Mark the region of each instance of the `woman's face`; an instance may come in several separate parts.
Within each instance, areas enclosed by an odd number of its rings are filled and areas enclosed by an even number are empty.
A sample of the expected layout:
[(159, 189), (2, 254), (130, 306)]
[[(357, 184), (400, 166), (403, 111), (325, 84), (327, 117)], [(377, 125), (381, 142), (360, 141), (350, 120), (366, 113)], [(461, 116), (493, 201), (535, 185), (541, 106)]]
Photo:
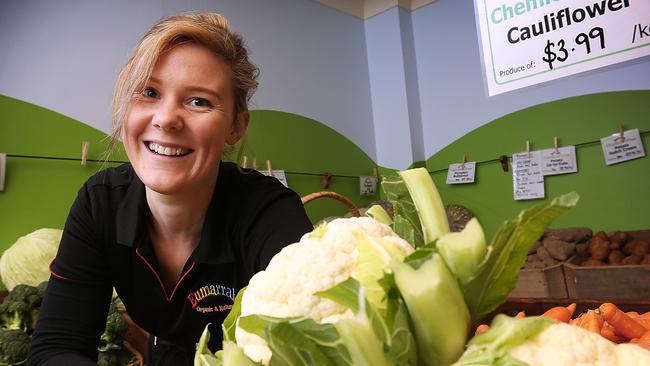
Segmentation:
[(137, 174), (148, 188), (162, 194), (171, 194), (194, 191), (199, 188), (212, 187), (216, 179), (218, 166), (226, 143), (235, 144), (243, 134), (249, 121), (247, 111), (234, 116), (234, 97), (231, 70), (225, 62), (206, 48), (196, 44), (181, 44), (162, 54), (154, 67), (151, 77), (143, 90), (134, 96), (122, 130), (123, 141), (128, 156)]

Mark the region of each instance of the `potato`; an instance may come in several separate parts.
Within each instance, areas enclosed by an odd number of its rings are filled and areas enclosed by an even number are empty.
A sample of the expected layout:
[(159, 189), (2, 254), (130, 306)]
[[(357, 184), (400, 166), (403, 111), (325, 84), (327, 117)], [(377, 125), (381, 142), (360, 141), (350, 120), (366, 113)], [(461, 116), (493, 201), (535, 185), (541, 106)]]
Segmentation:
[(604, 240), (609, 241), (609, 238), (607, 234), (603, 231), (598, 231), (594, 236), (594, 237), (598, 237)]
[(576, 253), (580, 255), (586, 255), (588, 248), (588, 243), (578, 243), (580, 244), (576, 244), (575, 249), (576, 249)]
[(537, 255), (540, 259), (546, 266), (550, 266), (554, 265), (558, 263), (556, 260), (551, 257), (548, 251), (545, 247), (542, 246), (538, 248), (536, 253)]
[(650, 254), (646, 254), (639, 264), (644, 265), (650, 265)]
[(610, 251), (610, 245), (609, 241), (607, 241), (598, 236), (594, 236), (589, 242), (588, 250), (593, 258), (601, 261), (607, 259)]
[(623, 252), (628, 255), (633, 255), (642, 257), (650, 252), (650, 246), (648, 242), (644, 240), (639, 239), (629, 240), (629, 242), (623, 246)]
[(631, 255), (626, 257), (621, 261), (622, 266), (623, 265), (636, 265), (640, 263), (643, 258), (644, 257), (633, 255)]
[(625, 256), (620, 250), (612, 250), (608, 256), (608, 260), (609, 264), (614, 265), (622, 264), (621, 263), (622, 261)]
[(601, 266), (604, 264), (601, 261), (593, 258), (588, 258), (588, 259), (584, 261), (579, 265), (582, 266)]
[(621, 231), (617, 231), (609, 235), (609, 238), (612, 243), (616, 243), (620, 246), (624, 245), (629, 239), (629, 235), (625, 232)]

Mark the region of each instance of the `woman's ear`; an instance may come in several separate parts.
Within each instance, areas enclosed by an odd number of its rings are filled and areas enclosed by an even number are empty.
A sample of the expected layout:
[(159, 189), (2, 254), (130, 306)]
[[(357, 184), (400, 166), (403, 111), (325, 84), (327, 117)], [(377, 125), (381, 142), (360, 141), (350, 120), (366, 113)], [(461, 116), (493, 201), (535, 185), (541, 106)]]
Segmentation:
[(238, 113), (237, 117), (230, 133), (226, 140), (226, 144), (232, 145), (236, 144), (242, 137), (245, 133), (248, 126), (249, 122), (250, 115), (248, 110), (245, 110)]

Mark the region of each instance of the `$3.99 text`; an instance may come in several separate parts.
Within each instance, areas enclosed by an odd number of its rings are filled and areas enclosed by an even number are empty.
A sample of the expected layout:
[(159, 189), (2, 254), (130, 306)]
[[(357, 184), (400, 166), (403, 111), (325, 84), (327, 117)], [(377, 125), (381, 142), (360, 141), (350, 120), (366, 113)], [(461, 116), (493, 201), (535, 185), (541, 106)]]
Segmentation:
[[(549, 65), (549, 69), (553, 70), (553, 63), (557, 62), (561, 63), (567, 60), (569, 56), (569, 52), (575, 51), (575, 48), (571, 48), (570, 51), (566, 49), (567, 46), (563, 38), (555, 43), (548, 40), (544, 49), (544, 55), (541, 59)], [(599, 39), (600, 49), (605, 49), (605, 40), (604, 29), (600, 27), (594, 27), (587, 33), (579, 33), (575, 38), (575, 43), (579, 45), (584, 45), (586, 50), (586, 54), (592, 53), (591, 40)]]

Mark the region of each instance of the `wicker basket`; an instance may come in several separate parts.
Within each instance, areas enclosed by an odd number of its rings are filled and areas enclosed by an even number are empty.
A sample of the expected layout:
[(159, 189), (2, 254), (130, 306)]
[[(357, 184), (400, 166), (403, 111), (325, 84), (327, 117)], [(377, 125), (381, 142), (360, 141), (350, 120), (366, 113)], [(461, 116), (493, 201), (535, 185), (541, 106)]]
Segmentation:
[(330, 191), (323, 191), (319, 192), (316, 192), (306, 195), (301, 198), (303, 205), (314, 200), (322, 198), (329, 198), (334, 199), (346, 205), (350, 210), (351, 215), (355, 217), (359, 217), (361, 216), (358, 208), (351, 200), (344, 196), (338, 193)]

